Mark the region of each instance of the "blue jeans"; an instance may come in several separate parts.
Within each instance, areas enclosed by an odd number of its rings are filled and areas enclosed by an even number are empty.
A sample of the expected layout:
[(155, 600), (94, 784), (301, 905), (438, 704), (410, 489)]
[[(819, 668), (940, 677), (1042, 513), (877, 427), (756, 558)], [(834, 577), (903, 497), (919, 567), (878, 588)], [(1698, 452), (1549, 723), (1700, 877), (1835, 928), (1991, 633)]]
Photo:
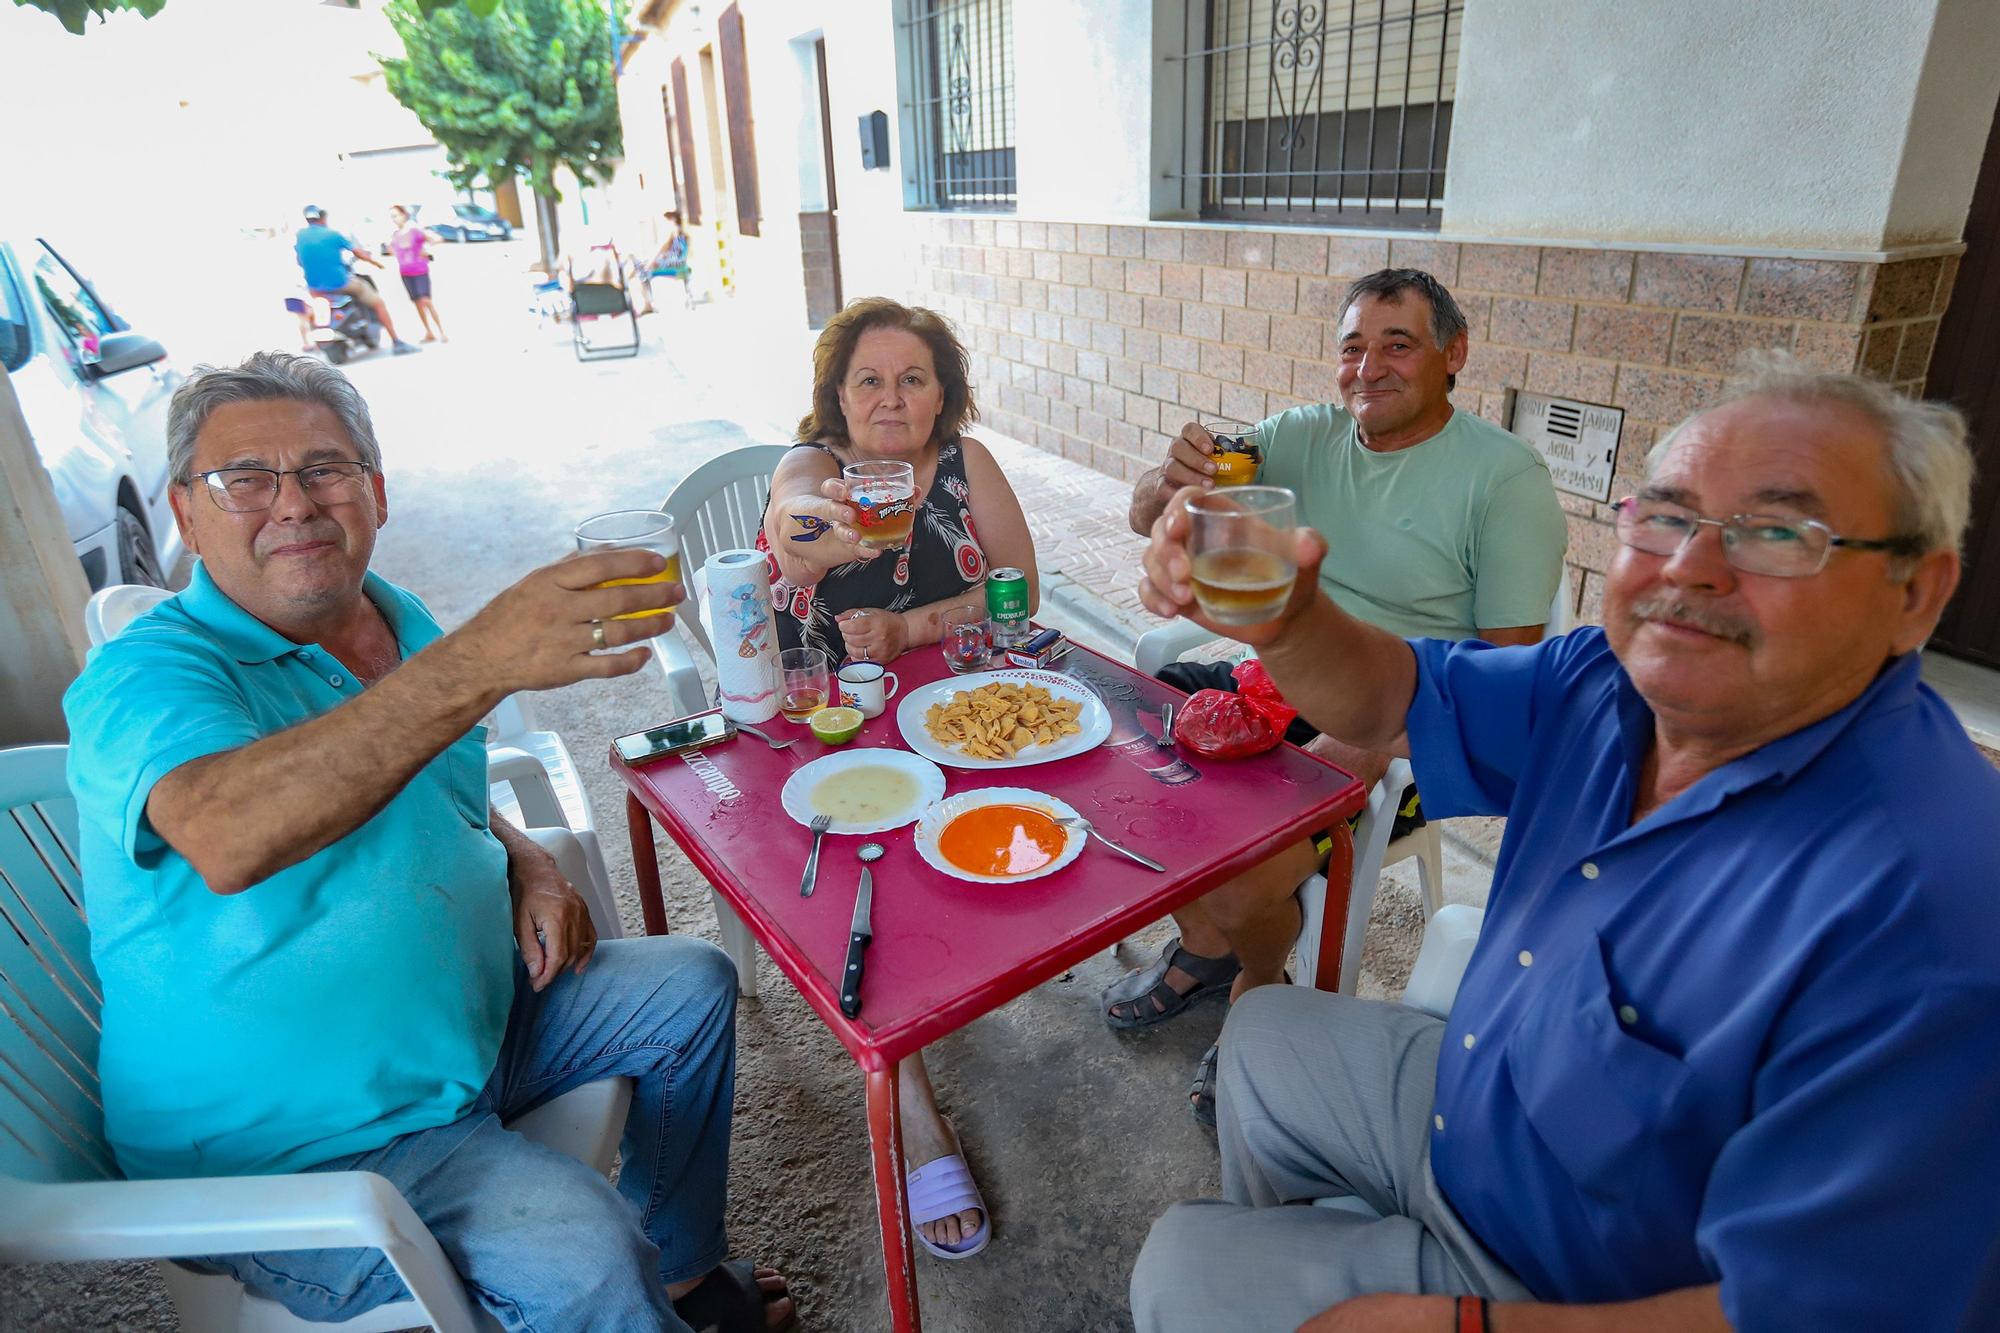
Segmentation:
[[(664, 1285), (705, 1275), (726, 1256), (723, 1218), (734, 1076), (736, 971), (721, 949), (688, 937), (604, 941), (582, 978), (565, 973), (538, 995), (517, 963), (515, 999), (496, 1069), (469, 1112), (450, 1124), (397, 1137), (379, 1148), (319, 1163), (313, 1171), (371, 1171), (388, 1178), (428, 1226), (474, 1299), (510, 1330), (550, 1332), (586, 1328), (687, 1331), (665, 1296)], [(368, 1248), (206, 1256), (188, 1266), (227, 1273), (306, 1320), (342, 1321), (409, 1294), (382, 1253)], [(614, 1075), (634, 1077), (635, 1089), (621, 1144), (622, 1168), (616, 1190), (593, 1167), (505, 1130), (502, 1124), (575, 1087)]]

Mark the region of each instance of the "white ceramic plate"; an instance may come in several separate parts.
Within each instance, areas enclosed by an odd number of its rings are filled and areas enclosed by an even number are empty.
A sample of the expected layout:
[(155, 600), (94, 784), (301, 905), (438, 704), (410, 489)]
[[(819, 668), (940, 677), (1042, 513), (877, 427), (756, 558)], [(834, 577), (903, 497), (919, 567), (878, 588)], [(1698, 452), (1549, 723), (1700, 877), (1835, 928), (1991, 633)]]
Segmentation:
[(862, 767), (877, 766), (893, 768), (908, 774), (915, 780), (916, 794), (903, 805), (872, 820), (835, 820), (827, 831), (833, 834), (879, 834), (912, 822), (944, 796), (946, 785), (943, 772), (932, 762), (902, 750), (872, 747), (839, 751), (814, 760), (794, 771), (781, 790), (781, 801), (787, 814), (800, 824), (809, 826), (815, 814), (811, 799), (821, 782)]
[(973, 883), (1014, 884), (1048, 876), (1069, 865), (1080, 855), (1088, 836), (1075, 829), (1064, 830), (1068, 837), (1062, 850), (1054, 859), (1039, 869), (1019, 875), (987, 876), (964, 870), (947, 861), (939, 850), (939, 839), (945, 827), (958, 816), (970, 810), (993, 804), (1014, 804), (1039, 809), (1058, 817), (1077, 817), (1077, 810), (1058, 798), (1030, 789), (1011, 787), (992, 787), (961, 793), (938, 802), (924, 812), (913, 831), (913, 841), (922, 858), (935, 869), (947, 875)]
[[(996, 770), (1026, 767), (1082, 754), (1102, 743), (1111, 732), (1111, 717), (1101, 698), (1085, 684), (1068, 676), (1036, 669), (1006, 669), (966, 674), (931, 683), (904, 695), (896, 708), (896, 723), (906, 743), (915, 753), (940, 764), (971, 770)], [(1058, 698), (1072, 699), (1083, 705), (1077, 720), (1081, 732), (1023, 748), (1013, 759), (989, 759), (972, 756), (932, 738), (925, 727), (925, 716), (931, 705), (947, 703), (954, 694), (997, 683), (1041, 686)]]

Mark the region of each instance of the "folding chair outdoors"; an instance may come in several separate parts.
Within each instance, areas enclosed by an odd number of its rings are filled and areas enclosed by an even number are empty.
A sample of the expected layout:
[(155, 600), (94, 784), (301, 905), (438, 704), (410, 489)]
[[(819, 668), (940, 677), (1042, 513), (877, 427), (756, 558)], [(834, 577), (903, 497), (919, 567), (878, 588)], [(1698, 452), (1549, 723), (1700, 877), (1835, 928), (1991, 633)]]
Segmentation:
[[(623, 265), (616, 248), (611, 246), (609, 274), (615, 281), (575, 281), (571, 272), (571, 323), (574, 353), (579, 361), (637, 356), (641, 343), (638, 315), (627, 286)], [(622, 318), (630, 322), (630, 342), (594, 343), (587, 333), (586, 321)]]

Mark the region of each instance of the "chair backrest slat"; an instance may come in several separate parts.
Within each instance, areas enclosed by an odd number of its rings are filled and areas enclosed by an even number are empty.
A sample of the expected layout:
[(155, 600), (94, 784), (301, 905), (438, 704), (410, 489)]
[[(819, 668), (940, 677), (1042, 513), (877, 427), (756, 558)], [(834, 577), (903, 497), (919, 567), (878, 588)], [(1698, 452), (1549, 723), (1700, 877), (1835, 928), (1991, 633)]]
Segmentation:
[(38, 1181), (114, 1178), (118, 1170), (103, 1137), (101, 1094), (97, 1077), (101, 991), (91, 962), (77, 854), (77, 815), (64, 780), (65, 746), (39, 746), (0, 751), (0, 1173)]
[[(754, 445), (742, 447), (704, 463), (675, 486), (661, 507), (673, 517), (680, 537), (683, 580), (689, 581), (710, 555), (722, 550), (754, 547), (775, 466), (788, 450), (783, 445)], [(690, 614), (677, 618), (704, 654), (713, 660), (713, 648), (699, 615)]]

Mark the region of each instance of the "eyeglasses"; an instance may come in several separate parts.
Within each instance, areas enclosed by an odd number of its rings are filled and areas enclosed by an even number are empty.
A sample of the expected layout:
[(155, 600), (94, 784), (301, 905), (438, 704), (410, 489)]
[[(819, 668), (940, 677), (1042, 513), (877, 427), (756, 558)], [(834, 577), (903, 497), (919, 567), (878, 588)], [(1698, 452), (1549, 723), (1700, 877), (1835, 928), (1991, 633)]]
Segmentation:
[(1740, 514), (1725, 520), (1704, 517), (1684, 507), (1667, 502), (1630, 496), (1615, 502), (1617, 538), (1627, 546), (1653, 555), (1673, 556), (1690, 543), (1703, 525), (1720, 528), (1723, 555), (1730, 566), (1745, 572), (1783, 578), (1809, 577), (1822, 571), (1836, 548), (1887, 552), (1900, 555), (1918, 555), (1923, 549), (1921, 539), (1905, 535), (1883, 539), (1856, 539), (1835, 534), (1827, 525), (1814, 520), (1759, 514)]
[(255, 467), (224, 468), (196, 474), (196, 479), (206, 481), (208, 491), (217, 507), (229, 512), (255, 512), (269, 508), (277, 499), (284, 476), (296, 476), (305, 495), (316, 504), (327, 505), (354, 502), (365, 492), (370, 465), (357, 461), (329, 461), (287, 471)]

